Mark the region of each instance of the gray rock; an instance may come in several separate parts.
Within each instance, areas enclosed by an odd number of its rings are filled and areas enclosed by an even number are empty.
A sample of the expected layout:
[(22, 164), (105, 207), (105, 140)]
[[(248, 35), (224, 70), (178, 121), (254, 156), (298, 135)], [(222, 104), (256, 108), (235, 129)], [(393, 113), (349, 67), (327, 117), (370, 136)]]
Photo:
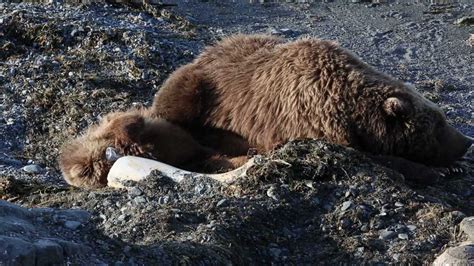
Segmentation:
[(36, 248), (36, 258), (37, 256), (36, 263), (38, 265), (51, 265), (60, 264), (64, 262), (63, 250), (62, 246), (55, 242), (51, 240), (47, 239), (41, 239), (34, 243), (34, 247)]
[(142, 196), (138, 196), (133, 199), (136, 204), (138, 205), (146, 203), (146, 199)]
[(202, 184), (197, 184), (194, 190), (196, 194), (201, 195), (203, 195), (206, 191), (206, 187)]
[(389, 230), (385, 229), (385, 230), (380, 231), (379, 238), (383, 240), (388, 240), (394, 238), (397, 234), (396, 232)]
[(13, 234), (17, 234), (22, 235), (34, 232), (35, 230), (34, 226), (32, 225), (30, 221), (26, 220), (13, 216), (0, 216), (0, 234), (6, 234), (10, 235)]
[(57, 243), (62, 247), (64, 252), (64, 256), (66, 256), (70, 258), (73, 257), (78, 257), (85, 256), (91, 252), (90, 247), (72, 242), (58, 239), (50, 239), (54, 242)]
[(27, 209), (13, 204), (3, 200), (0, 200), (0, 217), (13, 216), (17, 218), (26, 219), (28, 219), (32, 217), (32, 212)]
[(398, 234), (398, 238), (404, 240), (408, 240), (409, 238), (408, 234), (402, 233), (400, 234)]
[(126, 220), (127, 216), (126, 214), (121, 214), (117, 219), (117, 221), (122, 222)]
[(90, 218), (90, 213), (84, 210), (76, 210), (72, 209), (70, 210), (61, 210), (55, 211), (54, 219), (59, 222), (72, 221), (76, 221), (83, 224), (88, 222)]
[(135, 187), (131, 187), (128, 191), (129, 195), (133, 197), (135, 197), (141, 195), (143, 193), (139, 188)]
[(474, 242), (469, 244), (461, 245), (457, 247), (449, 248), (443, 253), (434, 261), (433, 266), (456, 265), (474, 265)]
[(164, 205), (162, 204), (167, 204), (169, 201), (169, 196), (160, 196), (158, 199), (158, 203)]
[(22, 168), (23, 171), (27, 173), (34, 174), (38, 174), (43, 172), (43, 170), (40, 166), (35, 164), (30, 164), (32, 165), (27, 165)]
[(415, 225), (407, 225), (407, 229), (411, 231), (411, 232), (415, 232), (417, 228)]
[(462, 220), (460, 224), (460, 228), (468, 237), (471, 241), (474, 241), (474, 216), (470, 216), (472, 217), (467, 217)]
[(279, 200), (279, 197), (277, 193), (277, 188), (275, 186), (271, 186), (267, 191), (266, 193), (268, 197), (269, 197), (275, 200)]
[(69, 229), (74, 230), (78, 229), (78, 228), (81, 224), (80, 222), (76, 221), (65, 221), (64, 224), (65, 227)]
[(360, 228), (361, 231), (364, 232), (368, 232), (369, 230), (369, 226), (367, 224), (363, 224)]
[(347, 201), (343, 202), (343, 203), (341, 207), (341, 211), (345, 211), (352, 207), (353, 206), (353, 202), (351, 201)]
[(223, 207), (227, 205), (227, 201), (226, 199), (222, 199), (215, 205), (218, 207)]
[(0, 265), (35, 265), (36, 257), (36, 249), (32, 244), (18, 238), (4, 236), (0, 236)]

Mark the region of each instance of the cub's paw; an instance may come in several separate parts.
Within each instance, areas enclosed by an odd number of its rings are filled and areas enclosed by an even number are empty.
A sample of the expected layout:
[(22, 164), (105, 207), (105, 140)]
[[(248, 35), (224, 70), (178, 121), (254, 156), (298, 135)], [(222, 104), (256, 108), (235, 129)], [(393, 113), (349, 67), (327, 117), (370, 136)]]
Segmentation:
[(107, 136), (113, 140), (113, 144), (116, 152), (122, 155), (139, 155), (145, 152), (140, 143), (141, 136), (145, 126), (145, 121), (144, 117), (138, 114), (125, 114), (113, 114), (105, 118), (107, 125), (104, 131)]

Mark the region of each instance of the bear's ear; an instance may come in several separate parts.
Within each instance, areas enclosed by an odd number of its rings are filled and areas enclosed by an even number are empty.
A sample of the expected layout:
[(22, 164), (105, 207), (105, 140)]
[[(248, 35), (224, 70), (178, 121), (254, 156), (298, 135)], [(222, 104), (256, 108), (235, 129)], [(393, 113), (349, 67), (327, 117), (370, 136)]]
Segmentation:
[(402, 98), (396, 97), (390, 97), (385, 100), (385, 101), (383, 105), (384, 111), (385, 111), (387, 115), (396, 117), (397, 116), (405, 116), (410, 114), (412, 110), (411, 103), (408, 101)]

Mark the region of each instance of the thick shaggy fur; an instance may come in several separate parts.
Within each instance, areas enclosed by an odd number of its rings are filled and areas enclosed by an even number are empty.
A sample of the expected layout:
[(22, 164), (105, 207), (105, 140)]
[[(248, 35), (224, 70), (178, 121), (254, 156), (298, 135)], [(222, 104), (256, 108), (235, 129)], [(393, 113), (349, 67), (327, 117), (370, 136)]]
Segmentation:
[(437, 106), (420, 95), (411, 86), (375, 70), (348, 51), (333, 42), (314, 39), (305, 39), (287, 43), (278, 38), (256, 35), (238, 35), (226, 39), (214, 46), (208, 48), (193, 62), (182, 67), (172, 74), (157, 94), (152, 107), (154, 114), (171, 122), (186, 126), (199, 124), (235, 132), (263, 152), (270, 150), (280, 143), (299, 138), (322, 138), (337, 144), (350, 146), (376, 154), (393, 155), (431, 165), (445, 165), (462, 156), (471, 145), (472, 139), (466, 137), (447, 124), (444, 114)]
[[(471, 145), (472, 139), (466, 137), (447, 124), (444, 115), (440, 109), (424, 98), (409, 85), (376, 71), (351, 53), (332, 42), (312, 39), (306, 39), (288, 43), (278, 38), (256, 35), (236, 35), (206, 49), (195, 61), (176, 70), (169, 78), (157, 94), (151, 108), (111, 114), (87, 131), (83, 136), (64, 146), (58, 162), (66, 180), (74, 186), (97, 187), (106, 185), (106, 176), (112, 164), (105, 157), (106, 147), (113, 147), (124, 155), (135, 155), (153, 158), (185, 169), (211, 172), (233, 168), (244, 163), (248, 149), (253, 146), (259, 152), (269, 151), (279, 144), (298, 138), (322, 138), (335, 143), (349, 146), (376, 154), (397, 156), (431, 165), (446, 165), (462, 156)], [(405, 160), (393, 159), (392, 164), (404, 170)], [(428, 172), (425, 168), (415, 165), (416, 172)], [(434, 176), (430, 171), (427, 178)], [(235, 158), (228, 159), (224, 155)], [(404, 171), (410, 174), (414, 171)]]
[[(138, 109), (125, 112), (118, 112), (112, 113), (103, 118), (99, 124), (93, 126), (83, 135), (64, 146), (59, 157), (59, 165), (66, 180), (69, 184), (80, 187), (104, 187), (107, 183), (107, 175), (113, 163), (106, 158), (105, 154), (107, 147), (113, 147), (121, 155), (132, 155), (150, 158), (188, 170), (196, 170), (204, 172), (213, 172), (232, 169), (244, 163), (246, 158), (244, 151), (225, 146), (222, 150), (236, 157), (229, 159), (212, 148), (201, 145), (197, 140), (181, 127), (174, 125), (161, 118), (151, 117), (147, 109)], [(202, 134), (206, 134), (202, 141), (213, 142), (215, 148), (219, 148), (220, 143), (213, 140), (218, 138), (227, 143), (235, 143), (234, 146), (245, 147), (245, 141), (224, 132), (216, 132), (208, 130), (201, 130)]]

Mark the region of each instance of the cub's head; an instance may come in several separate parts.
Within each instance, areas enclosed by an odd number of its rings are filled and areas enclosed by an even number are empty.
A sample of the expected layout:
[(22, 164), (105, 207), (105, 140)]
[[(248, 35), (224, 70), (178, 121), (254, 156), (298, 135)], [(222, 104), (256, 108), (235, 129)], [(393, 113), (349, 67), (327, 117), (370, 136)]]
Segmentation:
[(107, 160), (105, 153), (107, 147), (112, 146), (113, 142), (106, 139), (94, 139), (87, 136), (82, 136), (65, 145), (62, 149), (58, 162), (62, 173), (65, 180), (71, 185), (78, 187), (96, 188), (106, 186), (107, 182), (106, 177), (112, 165), (112, 161)]
[(145, 124), (145, 119), (142, 111), (137, 110), (135, 111), (111, 113), (102, 119), (98, 125), (94, 125), (83, 135), (70, 142), (65, 144), (62, 149), (58, 160), (59, 166), (66, 181), (72, 186), (94, 188), (107, 186), (107, 175), (114, 161), (121, 155), (135, 155), (139, 156), (143, 151), (138, 145), (140, 134)]
[(464, 155), (473, 143), (473, 139), (462, 134), (453, 127), (448, 124), (445, 116), (441, 109), (434, 104), (423, 97), (412, 88), (407, 86), (404, 91), (398, 91), (387, 96), (382, 101), (378, 103), (378, 118), (372, 126), (375, 132), (372, 141), (367, 140), (368, 145), (372, 144), (374, 149), (378, 149), (378, 152), (399, 156), (414, 161), (435, 166), (445, 166), (450, 164)]

